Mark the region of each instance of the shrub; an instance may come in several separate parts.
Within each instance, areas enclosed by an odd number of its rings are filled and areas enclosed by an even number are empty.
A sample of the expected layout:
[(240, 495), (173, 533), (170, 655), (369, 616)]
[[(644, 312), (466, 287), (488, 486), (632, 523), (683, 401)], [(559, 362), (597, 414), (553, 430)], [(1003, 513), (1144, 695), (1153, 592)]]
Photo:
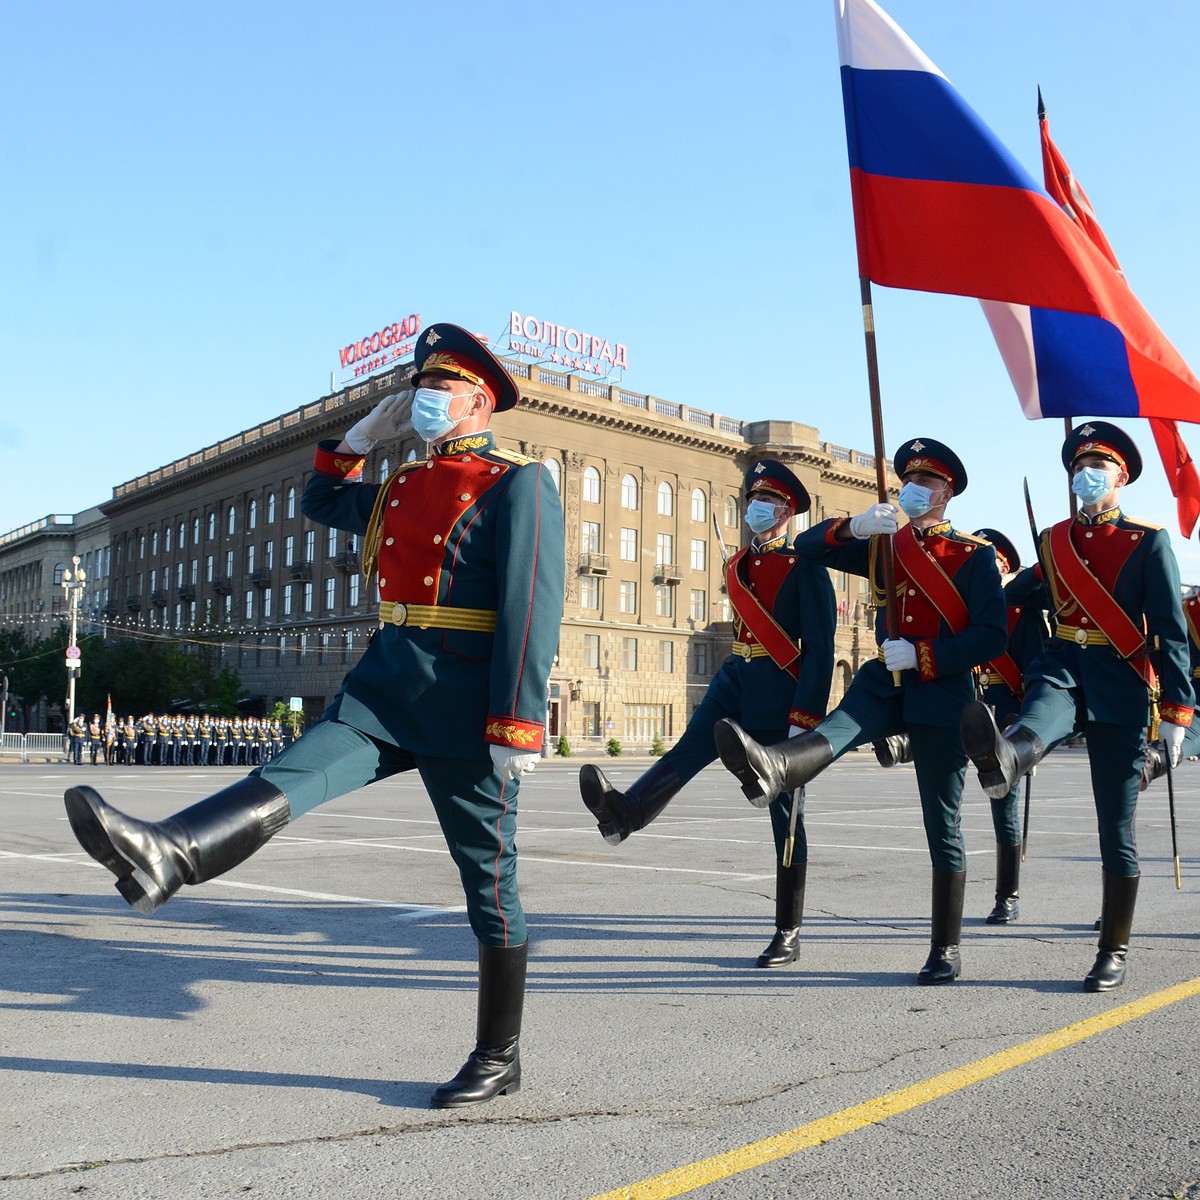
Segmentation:
[(660, 757), (665, 754), (665, 746), (660, 736), (656, 735), (653, 741), (650, 751), (651, 756)]
[(570, 757), (572, 752), (568, 739), (565, 734), (559, 736), (556, 747), (556, 754), (561, 757)]
[(617, 738), (613, 737), (608, 739), (606, 747), (606, 751), (609, 756), (616, 757), (622, 755), (622, 744)]

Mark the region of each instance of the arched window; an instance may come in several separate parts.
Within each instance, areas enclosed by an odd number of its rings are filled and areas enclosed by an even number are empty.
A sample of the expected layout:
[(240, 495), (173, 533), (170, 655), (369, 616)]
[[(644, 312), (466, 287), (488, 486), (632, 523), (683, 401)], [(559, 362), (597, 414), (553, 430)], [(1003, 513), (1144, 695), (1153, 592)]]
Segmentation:
[(584, 469), (583, 478), (583, 500), (592, 503), (601, 503), (601, 480), (599, 471), (592, 465)]
[(267, 505), (266, 522), (273, 525), (276, 515), (276, 501), (275, 492), (270, 492), (267, 498)]
[(730, 496), (725, 498), (724, 505), (724, 523), (727, 529), (737, 529), (739, 522), (739, 508), (737, 498)]
[(296, 491), (294, 487), (289, 487), (287, 492), (286, 509), (286, 517), (290, 519), (294, 518), (296, 514)]
[(639, 506), (639, 491), (637, 479), (631, 474), (627, 474), (622, 477), (621, 486), (621, 508), (629, 510), (637, 510)]
[(66, 569), (66, 565), (61, 562), (55, 563), (53, 578), (53, 582), (55, 586), (61, 585), (63, 581), (63, 575)]
[(545, 460), (545, 466), (549, 475), (552, 479), (557, 490), (561, 491), (561, 471), (558, 461), (553, 458)]
[(192, 533), (192, 538), (193, 546), (198, 545), (200, 540), (200, 518), (198, 517), (193, 518)]
[(215, 510), (208, 514), (207, 529), (207, 536), (209, 540), (215, 538), (216, 522), (217, 519)]
[(248, 530), (252, 530), (256, 528), (257, 522), (257, 503), (256, 499), (251, 499), (248, 506), (247, 521), (247, 526)]
[(227, 533), (231, 535), (236, 532), (236, 505), (230, 504), (227, 511)]
[(169, 554), (172, 549), (172, 529), (170, 525), (166, 525), (164, 532), (164, 552)]
[(657, 492), (657, 510), (659, 515), (670, 516), (674, 515), (674, 490), (668, 482), (664, 481), (659, 484)]
[(386, 481), (390, 470), (390, 463), (388, 458), (384, 457), (381, 461), (379, 471), (379, 480), (381, 483)]
[(693, 521), (706, 522), (708, 518), (706, 493), (701, 488), (695, 488), (691, 496), (691, 517)]
[(405, 463), (416, 461), (417, 457), (417, 451), (415, 447), (407, 452), (404, 459)]

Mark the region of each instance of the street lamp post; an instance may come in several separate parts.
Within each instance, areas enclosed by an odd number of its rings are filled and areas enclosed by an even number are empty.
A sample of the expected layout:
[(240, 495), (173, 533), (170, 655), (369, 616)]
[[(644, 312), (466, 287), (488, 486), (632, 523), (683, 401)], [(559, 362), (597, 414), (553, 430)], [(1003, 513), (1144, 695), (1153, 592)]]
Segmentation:
[(80, 671), (79, 658), (80, 653), (77, 644), (77, 625), (79, 601), (86, 582), (86, 572), (79, 565), (81, 559), (77, 555), (72, 558), (74, 571), (64, 570), (61, 581), (67, 600), (70, 625), (70, 631), (66, 662), (68, 674), (67, 721), (67, 729), (73, 723), (75, 714), (75, 693), (76, 681)]

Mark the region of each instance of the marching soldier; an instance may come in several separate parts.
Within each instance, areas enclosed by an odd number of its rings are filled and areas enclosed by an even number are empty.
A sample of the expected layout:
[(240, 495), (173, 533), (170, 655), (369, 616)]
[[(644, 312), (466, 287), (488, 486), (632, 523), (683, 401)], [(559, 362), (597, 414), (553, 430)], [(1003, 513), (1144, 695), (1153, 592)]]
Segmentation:
[(245, 737), (243, 723), (241, 716), (235, 716), (230, 727), (230, 744), (232, 765), (245, 765)]
[[(1076, 516), (1052, 526), (1040, 536), (1038, 572), (1048, 585), (1056, 620), (1055, 636), (1027, 672), (1025, 696), (1016, 721), (1001, 735), (987, 705), (975, 703), (964, 709), (961, 732), (964, 746), (989, 797), (1000, 797), (1054, 745), (1081, 727), (1087, 742), (1102, 861), (1102, 905), (1097, 959), (1082, 984), (1086, 992), (1106, 991), (1123, 984), (1139, 879), (1134, 823), (1153, 693), (1161, 688), (1158, 716), (1167, 753), (1177, 762), (1194, 707), (1186, 628), (1181, 603), (1178, 570), (1166, 531), (1124, 515), (1120, 507), (1120, 489), (1140, 476), (1141, 457), (1129, 436), (1106, 421), (1089, 421), (1073, 430), (1063, 444), (1062, 459), (1082, 508)], [(1155, 663), (1150, 652), (1156, 641), (1162, 649)]]
[(199, 733), (199, 719), (193, 714), (189, 714), (185, 722), (185, 743), (187, 747), (185, 761), (187, 765), (197, 765), (199, 761), (200, 738)]
[(284, 735), (282, 723), (279, 719), (274, 719), (271, 724), (270, 739), (270, 757), (273, 758), (277, 755), (282, 752), (284, 741)]
[(188, 743), (185, 718), (180, 714), (175, 714), (171, 721), (172, 765), (180, 765), (186, 758)]
[(499, 449), (489, 427), (492, 412), (515, 407), (520, 395), (503, 365), (475, 337), (454, 325), (436, 324), (423, 330), (416, 351), (412, 421), (418, 435), (435, 448), (428, 460), (405, 463), (381, 485), (361, 482), (365, 455), (380, 439), (399, 436), (408, 397), (388, 396), (339, 443), (320, 443), (301, 509), (311, 519), (364, 537), (364, 572), (379, 575), (380, 626), (323, 718), (270, 764), (160, 824), (139, 821), (112, 808), (91, 788), (68, 789), (65, 802), (73, 830), (85, 849), (116, 874), (121, 895), (144, 911), (153, 911), (183, 885), (203, 882), (236, 866), (288, 823), (322, 802), (402, 771), (419, 770), (462, 880), (470, 923), (479, 943), (479, 996), (476, 1047), (456, 1077), (433, 1092), (435, 1107), (458, 1107), (517, 1090), (520, 1084), (519, 1040), (528, 938), (516, 880), (516, 817), (520, 775), (535, 767), (543, 736), (547, 682), (559, 635), (564, 591), (563, 519), (557, 486), (542, 463)]
[[(950, 984), (961, 974), (960, 939), (966, 871), (959, 812), (966, 760), (956, 734), (962, 707), (974, 697), (972, 667), (1004, 651), (1006, 625), (1004, 605), (994, 551), (985, 541), (955, 531), (945, 515), (948, 500), (966, 490), (967, 475), (956, 453), (930, 437), (905, 442), (893, 459), (903, 484), (898, 501), (910, 523), (896, 532), (896, 507), (878, 503), (857, 517), (830, 519), (799, 535), (794, 544), (798, 554), (836, 569), (869, 577), (878, 610), (879, 657), (862, 665), (839, 707), (811, 729), (774, 746), (762, 746), (731, 720), (720, 721), (714, 732), (720, 756), (752, 803), (762, 807), (781, 792), (803, 786), (849, 749), (906, 731), (910, 739), (933, 870), (931, 950), (916, 980), (921, 984)], [(887, 638), (880, 562), (874, 535), (894, 534), (895, 582), (901, 637)]]
[[(685, 784), (718, 757), (712, 727), (722, 717), (735, 716), (758, 738), (771, 743), (816, 725), (826, 709), (834, 662), (835, 597), (829, 575), (823, 566), (800, 558), (788, 545), (787, 530), (794, 515), (808, 511), (812, 502), (803, 484), (787, 466), (763, 459), (747, 470), (744, 483), (745, 519), (753, 534), (751, 545), (732, 556), (725, 569), (727, 591), (734, 610), (735, 638), (732, 654), (720, 668), (677, 744), (624, 792), (616, 791), (599, 768), (588, 763), (580, 772), (581, 793), (605, 840), (614, 846), (653, 821)], [(769, 806), (776, 849), (776, 933), (755, 964), (760, 967), (777, 967), (793, 962), (798, 957), (807, 869), (807, 846), (801, 813), (797, 813), (794, 848), (786, 854), (793, 805), (803, 801), (788, 791)]]
[(170, 714), (162, 714), (158, 720), (158, 761), (160, 765), (169, 765), (172, 761), (174, 745), (173, 738), (173, 723)]
[[(1043, 590), (1036, 579), (1031, 590), (1018, 578), (1021, 563), (1015, 546), (1003, 533), (991, 528), (979, 528), (973, 534), (993, 545), (1007, 603), (1008, 641), (1006, 652), (977, 669), (976, 683), (983, 700), (992, 707), (1001, 728), (1015, 718), (1023, 695), (1023, 669), (1039, 655), (1046, 643)], [(1009, 924), (1018, 918), (1022, 833), (1018, 808), (1021, 786), (1019, 779), (1004, 799), (991, 799), (991, 814), (997, 843), (995, 904), (984, 920), (990, 924)], [(883, 767), (911, 761), (911, 749), (907, 734), (899, 734), (875, 744), (876, 757)]]
[(72, 760), (75, 765), (82, 765), (82, 758), (87, 729), (87, 723), (83, 715), (77, 715), (69, 725), (69, 741)]

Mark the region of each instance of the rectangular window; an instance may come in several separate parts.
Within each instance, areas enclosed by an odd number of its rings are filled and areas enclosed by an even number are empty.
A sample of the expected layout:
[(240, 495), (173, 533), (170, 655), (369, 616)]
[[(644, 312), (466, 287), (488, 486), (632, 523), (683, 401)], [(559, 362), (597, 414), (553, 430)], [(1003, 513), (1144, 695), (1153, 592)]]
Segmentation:
[(262, 597), (262, 613), (264, 620), (269, 620), (272, 615), (272, 589), (268, 587), (263, 590)]
[(584, 521), (581, 525), (581, 551), (585, 553), (596, 554), (600, 553), (600, 522)]
[(306, 562), (312, 563), (315, 559), (315, 530), (309, 530), (305, 535), (305, 553), (304, 558)]
[(293, 586), (289, 584), (283, 586), (282, 590), (283, 604), (283, 616), (290, 617), (293, 613)]
[(580, 609), (599, 610), (600, 606), (600, 579), (595, 576), (580, 576)]
[(244, 619), (247, 621), (253, 621), (254, 617), (254, 600), (255, 594), (252, 589), (245, 592), (245, 598)]
[(691, 569), (699, 571), (707, 570), (707, 539), (691, 539)]
[(194, 585), (198, 583), (199, 579), (199, 560), (193, 559), (190, 564), (190, 582)]
[(635, 562), (637, 558), (637, 538), (638, 532), (636, 528), (623, 527), (620, 531), (620, 557), (622, 561)]
[(674, 643), (669, 640), (660, 640), (659, 644), (658, 667), (660, 672), (666, 674), (673, 673)]
[(674, 587), (666, 585), (657, 585), (655, 589), (655, 611), (657, 616), (674, 617)]
[(348, 607), (353, 608), (357, 607), (359, 603), (360, 587), (360, 576), (358, 572), (354, 572), (349, 577), (347, 587), (347, 603)]
[(290, 568), (294, 562), (294, 558), (295, 540), (293, 535), (289, 535), (285, 538), (284, 561), (283, 565)]
[(624, 735), (627, 740), (638, 742), (650, 742), (657, 738), (661, 738), (669, 734), (668, 721), (668, 705), (654, 705), (636, 704), (624, 706)]
[(248, 573), (252, 573), (255, 569), (256, 565), (256, 547), (252, 544), (246, 547), (246, 569)]
[(709, 666), (708, 643), (699, 640), (695, 645), (694, 650), (694, 657), (693, 670), (694, 674), (707, 677), (709, 673)]
[(225, 567), (225, 575), (231, 580), (234, 572), (234, 551), (231, 549), (226, 552)]
[(656, 536), (656, 560), (658, 564), (669, 565), (674, 565), (674, 539), (672, 534), (659, 532)]
[(176, 572), (176, 583), (177, 587), (181, 587), (184, 585), (186, 564), (182, 560), (177, 563)]
[(327, 536), (326, 553), (328, 558), (334, 558), (337, 553), (338, 531), (335, 527), (330, 527), (327, 532)]
[(310, 581), (303, 584), (303, 613), (311, 613), (313, 610), (313, 585)]
[(585, 634), (583, 638), (583, 666), (589, 668), (599, 668), (600, 662), (600, 636), (596, 634)]
[(620, 613), (637, 614), (637, 582), (630, 580), (621, 580), (619, 590), (619, 609)]
[(335, 578), (331, 577), (324, 580), (325, 602), (325, 609), (332, 612), (336, 606), (336, 582)]
[(632, 671), (637, 670), (637, 655), (638, 643), (636, 637), (627, 637), (622, 639), (621, 660), (622, 669)]
[(706, 591), (702, 589), (691, 589), (690, 594), (689, 615), (692, 620), (699, 622), (706, 620)]
[(263, 564), (264, 569), (269, 570), (273, 569), (274, 564), (273, 557), (273, 540), (267, 540), (264, 545)]

